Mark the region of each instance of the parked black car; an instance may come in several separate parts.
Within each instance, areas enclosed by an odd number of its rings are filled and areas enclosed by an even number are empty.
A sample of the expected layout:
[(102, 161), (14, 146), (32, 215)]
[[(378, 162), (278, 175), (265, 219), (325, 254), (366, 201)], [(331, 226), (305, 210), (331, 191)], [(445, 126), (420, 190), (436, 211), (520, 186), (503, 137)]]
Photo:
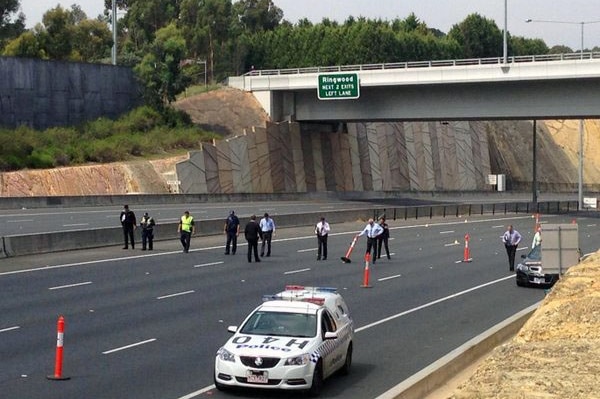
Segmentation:
[(521, 255), (522, 261), (516, 266), (516, 284), (519, 286), (538, 286), (549, 287), (555, 284), (559, 278), (559, 274), (546, 274), (543, 269), (542, 264), (542, 246), (540, 244), (534, 248), (526, 255)]

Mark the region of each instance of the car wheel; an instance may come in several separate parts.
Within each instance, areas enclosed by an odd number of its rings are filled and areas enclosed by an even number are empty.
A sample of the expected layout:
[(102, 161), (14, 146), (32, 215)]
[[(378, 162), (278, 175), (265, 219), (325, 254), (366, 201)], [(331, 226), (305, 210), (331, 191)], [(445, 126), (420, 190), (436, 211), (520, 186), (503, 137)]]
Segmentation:
[(228, 387), (223, 384), (219, 383), (216, 378), (216, 376), (214, 376), (214, 384), (217, 390), (221, 391), (225, 391), (227, 388)]
[(516, 285), (520, 287), (526, 286), (525, 285), (521, 280), (517, 279), (516, 280)]
[(311, 388), (309, 390), (309, 396), (315, 397), (320, 395), (323, 384), (323, 377), (322, 362), (319, 360), (314, 370)]
[(350, 373), (351, 363), (352, 365), (352, 360), (353, 346), (351, 341), (350, 343), (347, 350), (345, 361), (340, 371), (342, 375), (347, 375)]

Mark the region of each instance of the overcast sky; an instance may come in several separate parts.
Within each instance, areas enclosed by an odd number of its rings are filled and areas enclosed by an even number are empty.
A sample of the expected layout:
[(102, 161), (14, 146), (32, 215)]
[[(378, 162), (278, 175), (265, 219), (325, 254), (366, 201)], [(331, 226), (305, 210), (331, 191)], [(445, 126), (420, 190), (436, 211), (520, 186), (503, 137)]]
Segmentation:
[[(324, 17), (342, 22), (349, 16), (386, 19), (404, 18), (412, 12), (430, 27), (439, 29), (447, 33), (453, 25), (462, 21), (471, 13), (477, 13), (494, 20), (502, 31), (504, 24), (504, 0), (273, 0), (275, 4), (283, 10), (285, 19), (294, 22), (305, 17), (314, 22), (320, 22)], [(513, 35), (543, 39), (549, 47), (559, 44), (564, 44), (575, 50), (580, 49), (581, 31), (581, 22), (589, 22), (598, 21), (598, 23), (583, 24), (585, 48), (600, 46), (600, 0), (508, 0), (508, 31)], [(104, 0), (20, 0), (21, 7), (27, 18), (27, 26), (31, 27), (40, 21), (45, 11), (59, 4), (68, 9), (72, 4), (79, 4), (90, 19), (103, 13)], [(552, 23), (525, 23), (528, 18), (535, 20), (574, 22), (574, 24)]]

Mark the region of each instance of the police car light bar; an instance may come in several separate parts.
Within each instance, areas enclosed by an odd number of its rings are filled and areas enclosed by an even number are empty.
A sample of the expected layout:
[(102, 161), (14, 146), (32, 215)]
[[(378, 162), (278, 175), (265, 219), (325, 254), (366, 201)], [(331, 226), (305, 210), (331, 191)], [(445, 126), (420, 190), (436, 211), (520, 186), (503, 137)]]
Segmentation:
[(314, 287), (310, 286), (292, 285), (286, 285), (285, 287), (285, 291), (315, 291), (336, 293), (337, 292), (337, 288), (333, 287)]

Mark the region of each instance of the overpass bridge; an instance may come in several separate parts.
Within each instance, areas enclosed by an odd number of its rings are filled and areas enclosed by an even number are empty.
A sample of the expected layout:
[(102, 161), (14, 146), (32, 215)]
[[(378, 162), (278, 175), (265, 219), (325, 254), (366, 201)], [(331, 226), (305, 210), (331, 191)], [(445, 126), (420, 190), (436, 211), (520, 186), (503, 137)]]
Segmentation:
[[(565, 119), (594, 118), (600, 116), (600, 52), (509, 57), (507, 64), (500, 58), (428, 61), (379, 64), (252, 71), (242, 76), (229, 78), (229, 85), (252, 93), (274, 121), (323, 122), (384, 121), (472, 120), (529, 119)], [(336, 77), (355, 81), (345, 81), (331, 97), (326, 91)], [(345, 92), (341, 87), (351, 87)]]

